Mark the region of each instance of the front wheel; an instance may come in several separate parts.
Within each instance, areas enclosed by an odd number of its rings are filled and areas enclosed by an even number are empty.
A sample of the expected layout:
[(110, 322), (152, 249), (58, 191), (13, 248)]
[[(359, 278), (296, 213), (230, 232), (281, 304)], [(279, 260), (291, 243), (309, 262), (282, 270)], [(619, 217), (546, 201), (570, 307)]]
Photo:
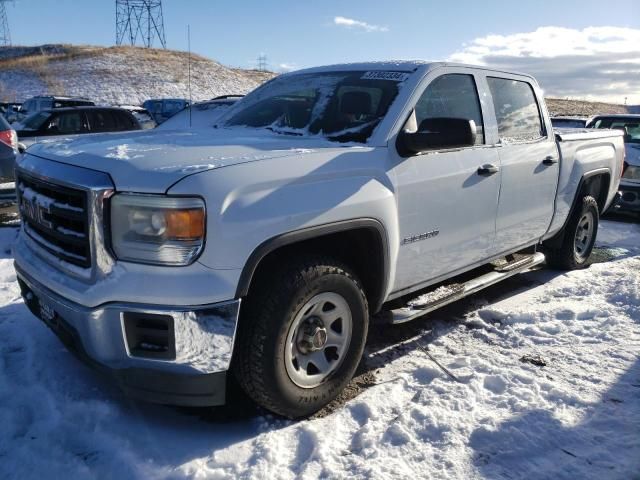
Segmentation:
[(565, 228), (563, 241), (558, 248), (546, 248), (547, 262), (551, 267), (567, 270), (586, 268), (591, 262), (591, 254), (595, 244), (599, 223), (599, 212), (596, 200), (590, 196), (584, 196), (580, 205), (576, 208), (569, 219)]
[(348, 267), (335, 260), (310, 257), (291, 266), (279, 269), (267, 278), (263, 276), (252, 290), (243, 307), (234, 357), (234, 373), (245, 392), (257, 403), (271, 411), (290, 418), (304, 417), (316, 412), (336, 397), (351, 379), (362, 356), (368, 328), (368, 306), (363, 290), (358, 280)]

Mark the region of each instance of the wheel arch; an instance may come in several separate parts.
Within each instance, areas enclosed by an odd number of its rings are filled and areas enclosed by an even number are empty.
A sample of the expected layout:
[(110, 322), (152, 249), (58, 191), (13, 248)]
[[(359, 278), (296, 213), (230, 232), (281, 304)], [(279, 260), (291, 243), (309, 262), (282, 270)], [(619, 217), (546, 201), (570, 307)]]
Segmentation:
[(603, 168), (584, 173), (580, 180), (568, 214), (560, 230), (554, 236), (543, 242), (546, 245), (553, 247), (560, 245), (563, 241), (567, 224), (577, 208), (579, 207), (581, 199), (585, 196), (589, 195), (593, 196), (598, 204), (598, 209), (601, 216), (604, 213), (611, 180), (611, 171), (607, 168)]
[(253, 250), (242, 270), (236, 291), (236, 298), (247, 297), (253, 283), (262, 268), (266, 268), (284, 254), (299, 252), (306, 248), (315, 253), (327, 253), (335, 255), (354, 269), (364, 286), (371, 313), (375, 313), (381, 308), (388, 285), (390, 268), (389, 248), (386, 230), (381, 222), (372, 218), (358, 218), (314, 226), (280, 234), (265, 241)]

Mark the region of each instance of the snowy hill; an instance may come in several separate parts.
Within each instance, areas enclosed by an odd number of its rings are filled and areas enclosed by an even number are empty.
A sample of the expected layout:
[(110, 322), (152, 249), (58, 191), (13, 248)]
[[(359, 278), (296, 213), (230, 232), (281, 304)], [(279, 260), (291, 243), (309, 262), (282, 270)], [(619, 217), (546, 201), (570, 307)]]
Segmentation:
[[(37, 47), (0, 47), (0, 99), (23, 101), (34, 95), (47, 94), (83, 96), (102, 104), (139, 104), (148, 98), (171, 97), (188, 98), (188, 54), (184, 52), (134, 47), (103, 47), (56, 45), (44, 45)], [(209, 59), (191, 54), (192, 94), (194, 101), (209, 99), (218, 95), (246, 93), (273, 76), (273, 73), (229, 68)]]
[(578, 100), (574, 100), (550, 98), (546, 98), (547, 107), (552, 116), (581, 116), (588, 117), (600, 114), (625, 114), (630, 112), (625, 105), (614, 104), (599, 102), (591, 102)]

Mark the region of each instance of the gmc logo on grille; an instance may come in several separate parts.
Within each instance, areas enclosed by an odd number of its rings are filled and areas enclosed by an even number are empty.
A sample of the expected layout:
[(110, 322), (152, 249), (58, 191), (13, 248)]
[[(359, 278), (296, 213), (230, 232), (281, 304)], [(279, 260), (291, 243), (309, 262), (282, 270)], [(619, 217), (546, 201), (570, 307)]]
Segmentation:
[(20, 210), (23, 216), (36, 224), (48, 229), (52, 229), (53, 227), (52, 223), (44, 218), (44, 213), (49, 213), (49, 209), (43, 205), (39, 204), (36, 198), (30, 199), (22, 196), (20, 204)]

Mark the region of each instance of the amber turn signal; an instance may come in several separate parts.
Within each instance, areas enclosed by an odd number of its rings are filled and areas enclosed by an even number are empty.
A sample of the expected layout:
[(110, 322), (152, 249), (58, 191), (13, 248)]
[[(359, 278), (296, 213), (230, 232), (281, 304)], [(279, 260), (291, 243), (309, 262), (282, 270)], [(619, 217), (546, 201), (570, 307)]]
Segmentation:
[(166, 227), (166, 235), (169, 239), (178, 240), (198, 240), (203, 238), (204, 234), (204, 222), (205, 218), (203, 209), (186, 209), (184, 210), (169, 210), (165, 211)]

